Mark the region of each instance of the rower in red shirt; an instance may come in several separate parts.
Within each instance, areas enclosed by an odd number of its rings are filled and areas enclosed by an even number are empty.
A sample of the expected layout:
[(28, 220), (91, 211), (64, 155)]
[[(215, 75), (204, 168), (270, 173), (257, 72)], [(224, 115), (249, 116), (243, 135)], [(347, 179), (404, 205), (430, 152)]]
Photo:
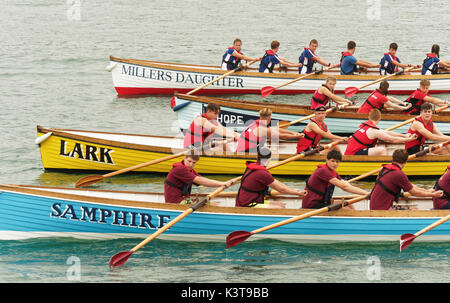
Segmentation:
[(412, 106), (409, 102), (407, 106), (401, 101), (391, 96), (388, 96), (389, 82), (385, 80), (380, 83), (380, 84), (378, 89), (371, 93), (365, 101), (360, 107), (357, 112), (360, 113), (368, 113), (375, 108), (381, 111), (385, 108), (391, 108), (401, 110), (406, 110)]
[[(424, 149), (426, 140), (431, 140), (441, 142), (445, 141), (450, 140), (450, 136), (444, 135), (439, 131), (435, 125), (432, 120), (433, 110), (433, 106), (427, 102), (421, 105), (420, 114), (412, 123), (408, 131), (408, 133), (415, 135), (416, 139), (405, 144), (405, 148), (409, 154), (413, 154), (418, 152)], [(433, 151), (434, 154), (450, 154), (450, 146), (447, 145), (437, 150)]]
[(198, 146), (207, 142), (211, 138), (214, 133), (221, 137), (229, 137), (237, 139), (239, 138), (239, 134), (222, 126), (217, 120), (217, 118), (220, 112), (220, 106), (215, 103), (209, 103), (204, 114), (197, 116), (190, 125), (189, 129), (186, 132), (184, 139), (184, 148), (187, 148), (191, 146)]
[[(304, 137), (300, 138), (297, 144), (297, 153), (316, 148), (319, 144), (322, 137), (329, 139), (333, 141), (339, 141), (348, 142), (348, 137), (342, 137), (332, 134), (328, 128), (324, 121), (326, 116), (326, 109), (323, 105), (315, 109), (315, 118), (311, 119), (310, 121), (303, 131)], [(324, 154), (328, 153), (329, 149), (327, 149), (320, 152), (320, 153)], [(339, 150), (339, 147), (335, 146), (334, 149)]]
[(342, 154), (336, 150), (331, 150), (327, 155), (325, 164), (318, 165), (318, 167), (307, 180), (305, 189), (307, 192), (306, 196), (302, 199), (302, 208), (312, 208), (317, 209), (331, 205), (331, 199), (336, 185), (344, 191), (360, 195), (368, 195), (369, 193), (362, 189), (354, 186), (342, 179), (336, 171), (342, 158)]
[(390, 131), (382, 130), (377, 127), (377, 125), (381, 120), (381, 112), (377, 109), (372, 109), (369, 114), (369, 120), (362, 123), (357, 131), (349, 139), (344, 155), (387, 155), (387, 149), (383, 146), (376, 146), (378, 140), (381, 140), (392, 143), (405, 143), (414, 140), (416, 137), (409, 134), (401, 134)]
[(246, 162), (246, 170), (241, 180), (241, 184), (236, 197), (236, 207), (274, 208), (285, 208), (285, 204), (283, 202), (271, 201), (267, 203), (263, 200), (269, 191), (269, 187), (282, 194), (295, 195), (299, 196), (301, 199), (307, 192), (291, 188), (279, 181), (273, 178), (270, 172), (266, 168), (270, 161), (271, 157), (271, 152), (269, 148), (265, 147), (261, 147), (257, 149), (257, 162)]
[(250, 123), (248, 127), (242, 132), (238, 140), (236, 152), (247, 152), (256, 153), (258, 145), (263, 146), (268, 138), (272, 140), (285, 139), (297, 139), (303, 137), (303, 133), (299, 133), (291, 131), (276, 126), (268, 127), (271, 120), (272, 109), (268, 108), (264, 108), (259, 111), (259, 119)]
[(443, 196), (441, 197), (434, 197), (433, 200), (433, 205), (434, 209), (450, 209), (450, 165), (448, 166), (447, 167), (447, 171), (437, 180), (435, 185), (434, 188), (436, 190), (442, 190), (443, 192)]
[(323, 85), (317, 89), (313, 95), (311, 101), (311, 109), (315, 109), (322, 106), (327, 106), (330, 99), (339, 105), (351, 105), (354, 103), (350, 100), (346, 99), (334, 94), (334, 89), (337, 81), (335, 77), (328, 77)]
[(401, 194), (401, 191), (408, 192), (413, 196), (424, 197), (442, 197), (443, 192), (439, 191), (424, 189), (412, 184), (409, 180), (406, 174), (402, 171), (408, 159), (408, 153), (402, 149), (398, 149), (394, 151), (392, 158), (393, 160), (391, 164), (382, 164), (383, 168), (379, 173), (371, 193), (370, 202), (370, 210), (386, 210), (393, 209), (393, 202), (398, 200)]
[(166, 177), (164, 187), (165, 203), (184, 204), (189, 204), (192, 202), (190, 198), (192, 184), (197, 185), (202, 185), (208, 187), (218, 187), (226, 184), (226, 183), (203, 177), (194, 170), (194, 168), (200, 157), (191, 149), (185, 156), (183, 160), (180, 162), (173, 164), (173, 167)]
[(429, 92), (431, 82), (427, 79), (421, 79), (419, 88), (411, 94), (405, 102), (413, 104), (410, 108), (404, 111), (405, 114), (414, 114), (416, 115), (420, 113), (420, 108), (423, 103), (429, 102), (437, 106), (442, 106), (449, 105), (449, 102), (435, 97), (431, 97), (428, 92)]

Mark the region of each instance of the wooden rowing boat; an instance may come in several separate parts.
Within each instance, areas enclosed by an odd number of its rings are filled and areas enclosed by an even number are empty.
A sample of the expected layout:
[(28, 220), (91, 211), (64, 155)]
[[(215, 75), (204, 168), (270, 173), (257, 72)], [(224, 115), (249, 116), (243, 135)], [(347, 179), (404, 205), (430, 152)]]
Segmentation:
[[(0, 240), (14, 240), (43, 237), (73, 237), (87, 239), (105, 239), (130, 237), (137, 238), (144, 238), (162, 227), (189, 207), (188, 206), (162, 203), (164, 196), (160, 193), (150, 193), (36, 186), (12, 185), (0, 185)], [(292, 223), (254, 236), (251, 240), (263, 239), (267, 238), (295, 242), (311, 242), (320, 243), (358, 241), (397, 241), (403, 233), (418, 230), (449, 214), (449, 210), (372, 211), (366, 210), (352, 210), (340, 209)], [(208, 205), (193, 213), (161, 235), (160, 239), (187, 241), (217, 241), (224, 242), (228, 233), (237, 230), (252, 230), (310, 211), (303, 209), (258, 209)], [(417, 239), (420, 241), (450, 241), (450, 224), (443, 224)]]
[[(84, 171), (115, 171), (184, 151), (183, 150), (183, 138), (177, 137), (155, 136), (93, 131), (46, 128), (37, 125), (38, 139), (43, 166), (47, 170)], [(245, 162), (255, 160), (256, 154), (241, 154), (231, 152), (235, 150), (234, 144), (229, 144), (229, 152), (209, 151), (200, 158), (195, 168), (200, 174), (228, 174), (243, 175), (245, 168)], [(408, 162), (404, 170), (408, 176), (441, 176), (450, 161), (450, 155), (427, 155)], [(372, 170), (379, 168), (382, 163), (391, 163), (391, 156), (344, 156), (338, 170), (339, 174), (346, 176), (360, 175)], [(308, 176), (315, 170), (318, 164), (323, 164), (325, 160), (324, 155), (314, 155), (274, 168), (271, 172), (275, 175)], [(296, 142), (271, 142), (268, 146), (272, 149), (273, 161), (284, 160), (295, 154)], [(172, 164), (181, 161), (182, 157), (180, 157), (135, 170), (139, 172), (156, 172), (167, 173), (172, 168)], [(390, 152), (397, 148), (403, 148), (403, 145), (384, 144)], [(345, 145), (338, 145), (341, 150), (345, 151)]]
[[(284, 104), (267, 102), (249, 101), (213, 97), (195, 96), (183, 94), (175, 94), (174, 102), (170, 105), (177, 115), (177, 119), (181, 130), (185, 132), (189, 127), (195, 117), (206, 111), (206, 107), (208, 103), (213, 102), (220, 105), (221, 111), (218, 117), (218, 121), (223, 125), (241, 133), (252, 121), (259, 119), (259, 110), (263, 108), (270, 108), (272, 111), (272, 120), (291, 122), (315, 113), (306, 105)], [(347, 136), (353, 134), (358, 128), (360, 124), (368, 119), (368, 114), (363, 114), (357, 113), (358, 108), (354, 107), (350, 107), (340, 111), (328, 113), (325, 122), (332, 133), (338, 135), (343, 135)], [(377, 125), (382, 129), (386, 129), (412, 117), (404, 114), (400, 111), (396, 110), (391, 110), (382, 113), (382, 121)], [(442, 133), (450, 135), (450, 111), (441, 111), (439, 114), (433, 115), (433, 121)], [(309, 122), (308, 120), (291, 125), (288, 129), (294, 131), (301, 132)], [(408, 131), (410, 124), (398, 128), (394, 131), (401, 133), (405, 133)]]
[[(120, 58), (110, 56), (110, 63), (107, 68), (111, 73), (114, 86), (118, 94), (123, 96), (132, 95), (160, 94), (171, 95), (176, 92), (186, 93), (221, 76), (227, 72), (222, 70), (217, 66), (184, 64)], [(264, 73), (259, 73), (256, 68), (250, 68), (245, 71), (237, 72), (214, 83), (195, 93), (199, 95), (248, 94), (260, 94), (262, 88), (266, 86), (275, 87), (299, 77), (298, 71), (293, 69), (286, 72)], [(346, 87), (360, 87), (376, 80), (382, 76), (373, 71), (366, 74), (350, 75), (341, 75), (336, 71), (326, 71), (327, 74), (315, 75), (275, 90), (273, 94), (291, 94), (312, 93), (323, 84), (325, 79), (330, 75), (335, 76), (337, 80), (335, 93), (343, 93)], [(431, 81), (430, 93), (450, 93), (450, 74), (422, 75), (418, 72), (414, 72), (409, 75), (396, 76), (390, 80), (390, 94), (409, 94), (418, 88), (420, 80), (425, 78)], [(361, 93), (370, 92), (377, 88), (379, 84), (373, 84), (359, 91)]]

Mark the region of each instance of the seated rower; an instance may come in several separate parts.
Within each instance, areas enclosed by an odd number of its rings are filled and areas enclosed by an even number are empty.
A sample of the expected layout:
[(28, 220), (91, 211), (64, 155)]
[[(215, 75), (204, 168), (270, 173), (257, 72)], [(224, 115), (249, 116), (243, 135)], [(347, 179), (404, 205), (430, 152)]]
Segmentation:
[(341, 75), (354, 75), (354, 73), (358, 71), (357, 65), (358, 66), (369, 68), (376, 68), (380, 67), (380, 64), (376, 64), (361, 60), (355, 59), (354, 54), (356, 50), (356, 43), (353, 41), (349, 41), (347, 44), (347, 51), (342, 53), (339, 66), (342, 67), (340, 71)]
[(241, 134), (238, 140), (237, 145), (236, 152), (248, 152), (253, 153), (257, 151), (257, 146), (259, 145), (263, 146), (268, 138), (273, 139), (297, 139), (303, 137), (303, 134), (283, 129), (276, 126), (268, 127), (271, 119), (272, 110), (268, 108), (264, 108), (259, 111), (260, 118), (249, 125)]
[(381, 111), (385, 108), (391, 108), (401, 110), (406, 110), (412, 106), (409, 102), (407, 106), (401, 101), (393, 97), (388, 95), (389, 82), (385, 80), (380, 83), (379, 88), (370, 94), (366, 100), (360, 107), (357, 112), (360, 113), (369, 113), (372, 109), (376, 108)]
[(264, 198), (269, 191), (269, 188), (273, 189), (280, 193), (290, 195), (296, 195), (301, 198), (305, 196), (306, 192), (291, 188), (279, 181), (273, 178), (273, 177), (266, 167), (270, 163), (271, 155), (270, 149), (266, 147), (258, 148), (257, 162), (253, 162), (247, 161), (246, 164), (247, 167), (242, 177), (240, 186), (236, 198), (236, 207), (274, 208), (285, 208), (285, 204), (282, 202), (274, 201), (270, 201), (270, 203), (265, 203)]
[[(324, 121), (326, 116), (326, 107), (322, 106), (315, 109), (315, 118), (311, 119), (310, 121), (303, 131), (304, 137), (299, 139), (297, 145), (297, 154), (298, 154), (306, 150), (310, 150), (319, 146), (320, 140), (324, 137), (333, 141), (339, 141), (348, 142), (348, 137), (342, 137), (332, 134), (328, 128)], [(325, 154), (329, 152), (329, 149), (320, 151), (321, 154)], [(334, 149), (339, 150), (339, 147), (335, 146)]]
[(427, 79), (421, 79), (419, 88), (411, 94), (411, 95), (405, 102), (413, 104), (410, 108), (404, 111), (405, 114), (419, 114), (421, 105), (426, 102), (432, 103), (438, 106), (442, 106), (449, 105), (449, 102), (435, 97), (432, 97), (428, 94), (430, 86), (430, 81)]
[[(380, 75), (387, 75), (395, 73), (399, 71), (399, 67), (404, 69), (409, 67), (413, 67), (413, 65), (411, 64), (405, 64), (401, 63), (399, 58), (396, 55), (398, 47), (397, 43), (391, 43), (389, 47), (389, 50), (387, 54), (386, 52), (380, 62)], [(420, 65), (415, 66), (420, 68)]]
[[(409, 154), (413, 154), (419, 152), (425, 148), (425, 141), (429, 140), (441, 142), (445, 141), (450, 140), (450, 136), (443, 135), (437, 128), (434, 124), (432, 120), (433, 110), (431, 103), (426, 103), (422, 104), (419, 116), (412, 122), (410, 127), (408, 133), (415, 135), (416, 139), (406, 143), (405, 148)], [(435, 154), (450, 154), (450, 146), (449, 145), (432, 152)]]
[(279, 49), (280, 44), (281, 43), (275, 40), (271, 42), (271, 49), (266, 51), (264, 55), (261, 60), (259, 68), (259, 72), (266, 73), (273, 73), (273, 68), (274, 70), (275, 65), (280, 64), (286, 67), (300, 67), (303, 65), (300, 63), (293, 63), (284, 58), (278, 56), (277, 53)]
[(433, 208), (436, 209), (450, 209), (450, 164), (448, 167), (447, 165), (447, 170), (436, 182), (434, 188), (435, 190), (439, 190), (443, 191), (443, 196), (441, 197), (433, 197)]
[(222, 70), (232, 70), (238, 67), (241, 61), (241, 60), (250, 61), (256, 60), (260, 60), (262, 58), (253, 58), (246, 56), (241, 52), (242, 42), (240, 39), (235, 39), (233, 42), (233, 46), (228, 48), (224, 55), (223, 54), (222, 64), (221, 66)]
[(416, 136), (408, 134), (401, 134), (390, 131), (382, 130), (377, 127), (377, 125), (381, 120), (381, 112), (377, 109), (372, 109), (369, 114), (369, 120), (362, 123), (357, 131), (349, 139), (344, 155), (387, 155), (387, 149), (381, 146), (375, 147), (378, 140), (381, 140), (392, 143), (405, 143), (416, 139)]
[(173, 164), (173, 167), (166, 177), (164, 187), (165, 203), (184, 204), (189, 204), (192, 202), (190, 198), (192, 184), (201, 185), (208, 187), (219, 187), (226, 184), (226, 183), (203, 177), (194, 170), (194, 168), (199, 159), (199, 155), (197, 154), (191, 149), (185, 156), (183, 160), (180, 162)]
[(318, 46), (318, 42), (316, 39), (312, 39), (309, 44), (308, 48), (305, 47), (299, 58), (299, 63), (303, 64), (302, 65), (299, 69), (299, 74), (308, 74), (312, 73), (313, 69), (313, 65), (317, 62), (324, 66), (330, 67), (333, 65), (330, 63), (328, 63), (316, 55), (315, 52), (316, 51)]
[(315, 109), (321, 106), (326, 106), (331, 98), (335, 103), (341, 105), (352, 105), (353, 103), (352, 101), (339, 96), (334, 94), (334, 88), (337, 81), (335, 77), (328, 77), (323, 85), (317, 89), (313, 95), (311, 101), (311, 109)]
[(426, 58), (424, 60), (422, 66), (422, 70), (421, 74), (426, 75), (437, 74), (440, 67), (449, 69), (450, 67), (450, 63), (449, 61), (441, 60), (439, 57), (440, 47), (438, 44), (434, 44), (431, 49), (431, 53), (428, 53)]
[(239, 134), (222, 126), (217, 120), (217, 118), (220, 112), (220, 106), (215, 103), (209, 103), (206, 109), (206, 113), (198, 116), (194, 119), (186, 133), (184, 139), (184, 148), (187, 148), (191, 146), (198, 146), (207, 142), (211, 138), (214, 133), (221, 137), (229, 137), (237, 139), (239, 138)]
[(429, 190), (421, 188), (415, 185), (411, 184), (406, 174), (402, 171), (408, 159), (408, 153), (402, 149), (398, 149), (394, 151), (392, 158), (392, 163), (387, 165), (383, 164), (382, 169), (378, 175), (370, 197), (370, 210), (386, 210), (393, 209), (393, 201), (397, 202), (402, 190), (409, 193), (414, 196), (423, 197), (442, 197), (442, 191)]
[(336, 150), (331, 150), (327, 155), (325, 164), (318, 165), (318, 167), (307, 180), (305, 189), (307, 192), (306, 196), (302, 199), (302, 208), (311, 208), (316, 209), (330, 206), (335, 186), (336, 186), (347, 192), (362, 195), (368, 195), (369, 192), (357, 187), (342, 179), (336, 171), (342, 158), (342, 154)]

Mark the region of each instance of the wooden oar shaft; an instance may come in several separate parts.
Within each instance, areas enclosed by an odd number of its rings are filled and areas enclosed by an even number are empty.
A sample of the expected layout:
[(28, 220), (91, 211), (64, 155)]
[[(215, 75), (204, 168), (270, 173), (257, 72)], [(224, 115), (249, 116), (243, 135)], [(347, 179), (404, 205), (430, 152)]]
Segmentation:
[(311, 73), (303, 75), (286, 83), (280, 85), (274, 88), (277, 89), (293, 83), (303, 79), (314, 75), (320, 72), (320, 73), (326, 71), (330, 70), (333, 67), (328, 67), (322, 71), (318, 71)]
[(430, 230), (444, 223), (449, 220), (450, 220), (450, 215), (446, 215), (448, 216), (444, 217), (430, 225), (419, 231), (414, 234), (417, 237)]
[(411, 71), (414, 67), (411, 67), (407, 69), (406, 70), (395, 73), (388, 75), (385, 76), (378, 79), (374, 81), (364, 85), (359, 88), (360, 89), (364, 88), (377, 83), (392, 77), (398, 75), (402, 74), (403, 72), (407, 72)]
[[(280, 128), (284, 128), (300, 122), (311, 119), (311, 118), (315, 117), (315, 114), (310, 114), (310, 115), (303, 117), (297, 120), (292, 121), (288, 123), (279, 125)], [(335, 107), (330, 108), (326, 110), (326, 113), (329, 113), (334, 111), (343, 109), (350, 105), (344, 104), (346, 105), (338, 105)]]
[(214, 79), (207, 83), (195, 89), (188, 92), (187, 95), (190, 95), (205, 87), (230, 75), (233, 73), (238, 71), (252, 64), (259, 60), (253, 60), (243, 66), (242, 68), (237, 68), (230, 71), (224, 74), (218, 78), (216, 79)]
[[(386, 131), (390, 131), (392, 130), (400, 127), (414, 121), (416, 117), (414, 117), (400, 123), (396, 125), (386, 129)], [(437, 113), (443, 110), (444, 110), (450, 106), (446, 105), (436, 109), (435, 113), (436, 112)]]

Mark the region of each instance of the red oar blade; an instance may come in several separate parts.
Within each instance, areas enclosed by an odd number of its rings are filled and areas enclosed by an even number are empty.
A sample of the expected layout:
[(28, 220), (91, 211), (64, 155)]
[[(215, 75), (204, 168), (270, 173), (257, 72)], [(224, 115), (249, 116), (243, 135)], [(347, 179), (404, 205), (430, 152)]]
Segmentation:
[(346, 98), (348, 98), (356, 94), (359, 90), (357, 87), (349, 87), (345, 88), (345, 94)]
[(109, 262), (110, 268), (120, 266), (122, 266), (128, 259), (133, 253), (133, 251), (123, 251), (121, 252), (120, 252), (111, 257), (110, 261)]
[(264, 98), (272, 94), (275, 89), (275, 88), (270, 86), (266, 86), (261, 89), (261, 96)]
[(416, 237), (414, 234), (406, 233), (401, 236), (400, 243), (400, 252), (405, 249), (405, 248), (411, 244)]
[(226, 248), (230, 248), (244, 241), (252, 235), (252, 233), (245, 231), (234, 231), (229, 234), (226, 239)]

